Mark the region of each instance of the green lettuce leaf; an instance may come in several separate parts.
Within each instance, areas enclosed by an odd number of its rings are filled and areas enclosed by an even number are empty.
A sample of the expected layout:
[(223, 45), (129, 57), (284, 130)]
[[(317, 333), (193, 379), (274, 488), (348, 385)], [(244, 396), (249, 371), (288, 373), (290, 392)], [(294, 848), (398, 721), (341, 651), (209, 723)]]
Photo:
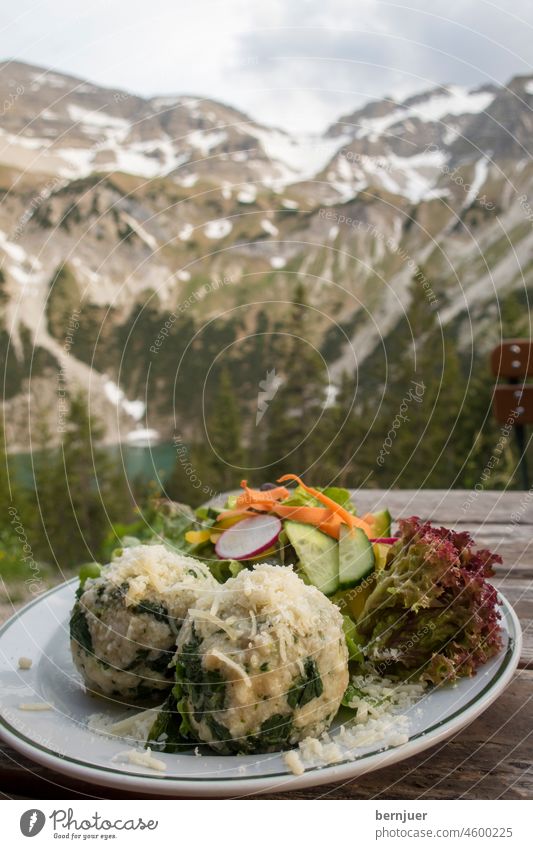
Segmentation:
[[(348, 490), (340, 487), (328, 487), (324, 488), (316, 487), (314, 488), (326, 495), (345, 509), (356, 516), (356, 510)], [(284, 504), (294, 506), (308, 506), (323, 507), (324, 505), (317, 499), (299, 485), (296, 489), (292, 490), (290, 496), (282, 502)]]

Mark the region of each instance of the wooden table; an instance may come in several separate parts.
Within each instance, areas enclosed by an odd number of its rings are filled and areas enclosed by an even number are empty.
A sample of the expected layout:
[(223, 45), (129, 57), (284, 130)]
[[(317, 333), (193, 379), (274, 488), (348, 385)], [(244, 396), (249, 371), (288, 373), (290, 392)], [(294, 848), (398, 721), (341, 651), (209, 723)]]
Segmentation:
[[(498, 552), (505, 560), (494, 581), (514, 606), (522, 624), (524, 644), (519, 670), (507, 691), (474, 723), (448, 740), (413, 758), (346, 783), (269, 796), (262, 798), (393, 799), (437, 799), (448, 798), (479, 799), (525, 799), (533, 796), (533, 493), (478, 492), (473, 499), (471, 493), (459, 491), (396, 491), (387, 493), (378, 490), (354, 492), (354, 500), (361, 512), (387, 505), (394, 517), (416, 515), (434, 522), (469, 530), (479, 544)], [(0, 751), (0, 786), (5, 796), (19, 798), (132, 798), (136, 796), (73, 781), (33, 763), (4, 745)]]

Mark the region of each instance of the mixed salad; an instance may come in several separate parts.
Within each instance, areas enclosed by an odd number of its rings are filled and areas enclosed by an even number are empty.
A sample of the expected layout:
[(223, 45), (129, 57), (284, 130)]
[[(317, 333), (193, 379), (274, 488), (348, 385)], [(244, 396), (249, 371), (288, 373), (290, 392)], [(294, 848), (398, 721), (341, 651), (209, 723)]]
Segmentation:
[(188, 507), (170, 502), (159, 503), (149, 530), (140, 524), (138, 536), (124, 535), (121, 546), (136, 546), (153, 538), (182, 553), (204, 562), (220, 584), (258, 563), (292, 566), (305, 583), (317, 587), (340, 609), (344, 617), (344, 629), (352, 669), (400, 679), (421, 680), (436, 685), (474, 674), (477, 668), (501, 649), (497, 590), (487, 581), (502, 558), (486, 550), (476, 550), (470, 534), (432, 526), (414, 517), (398, 521), (398, 536), (391, 536), (391, 515), (387, 509), (359, 516), (347, 489), (336, 487), (310, 487), (294, 474), (286, 474), (275, 483), (253, 488), (242, 480), (240, 494), (229, 496), (223, 507), (203, 506), (194, 511)]

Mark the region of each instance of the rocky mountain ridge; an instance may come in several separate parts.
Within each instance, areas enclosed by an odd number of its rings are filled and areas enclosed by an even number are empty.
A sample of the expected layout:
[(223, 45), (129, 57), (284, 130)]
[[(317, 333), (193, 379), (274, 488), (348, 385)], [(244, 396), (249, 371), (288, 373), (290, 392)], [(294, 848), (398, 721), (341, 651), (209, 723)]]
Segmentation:
[[(532, 207), (533, 78), (516, 77), (505, 87), (487, 85), (471, 90), (446, 85), (399, 102), (388, 98), (368, 104), (341, 118), (321, 136), (293, 138), (282, 130), (262, 126), (232, 107), (188, 95), (148, 99), (21, 63), (7, 62), (0, 71), (0, 286), (5, 412), (10, 447), (21, 450), (29, 447), (29, 405), (47, 407), (54, 430), (58, 370), (65, 380), (88, 387), (94, 407), (105, 419), (108, 442), (170, 437), (177, 427), (187, 429), (187, 403), (175, 395), (181, 356), (186, 365), (180, 392), (195, 392), (225, 352), (244, 352), (268, 313), (268, 334), (281, 333), (284, 310), (298, 282), (303, 282), (310, 307), (312, 343), (321, 350), (335, 382), (343, 371), (380, 359), (384, 342), (393, 342), (413, 276), (419, 273), (435, 298), (441, 324), (453, 333), (465, 357), (482, 356), (498, 337), (498, 309), (512, 291), (529, 291), (533, 264)], [(155, 340), (173, 315), (164, 343), (158, 350)]]

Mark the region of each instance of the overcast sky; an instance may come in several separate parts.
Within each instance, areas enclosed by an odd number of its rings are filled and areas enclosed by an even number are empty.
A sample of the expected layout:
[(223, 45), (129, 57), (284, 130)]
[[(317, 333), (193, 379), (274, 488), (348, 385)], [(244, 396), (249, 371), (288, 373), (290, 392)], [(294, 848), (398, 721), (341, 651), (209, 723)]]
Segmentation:
[(400, 96), (445, 82), (473, 86), (490, 81), (503, 83), (517, 73), (533, 73), (533, 1), (525, 0), (406, 0), (405, 4), (375, 0), (125, 0), (0, 0), (0, 59), (15, 58), (78, 75), (104, 85), (122, 87), (144, 95), (188, 93), (220, 99), (246, 111), (256, 119), (295, 131), (317, 131), (368, 99), (388, 95)]

